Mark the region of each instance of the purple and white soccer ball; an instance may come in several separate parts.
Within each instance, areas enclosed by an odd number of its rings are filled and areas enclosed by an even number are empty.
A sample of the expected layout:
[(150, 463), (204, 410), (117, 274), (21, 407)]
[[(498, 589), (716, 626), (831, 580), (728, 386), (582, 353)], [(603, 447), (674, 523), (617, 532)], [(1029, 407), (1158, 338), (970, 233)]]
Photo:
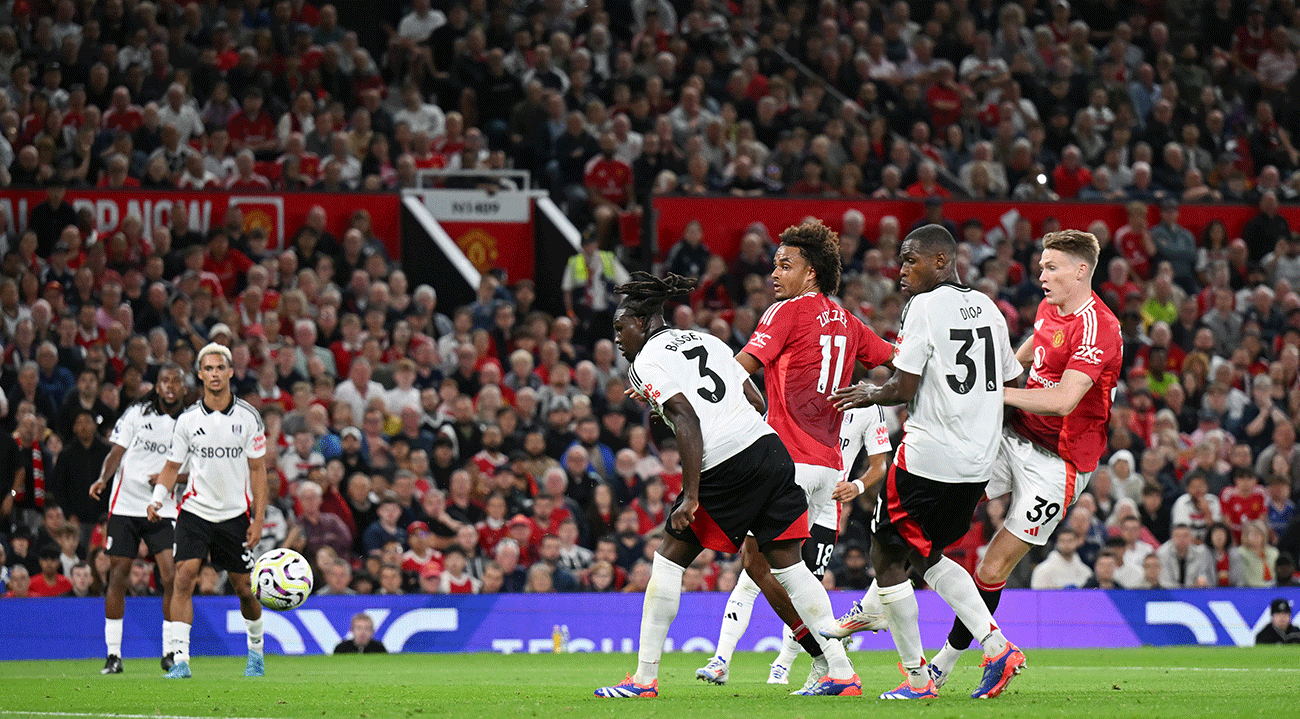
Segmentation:
[(313, 587), (313, 574), (310, 564), (303, 555), (291, 549), (277, 548), (264, 553), (256, 560), (252, 576), (252, 586), (255, 596), (263, 606), (276, 611), (288, 611), (301, 606), (310, 594)]

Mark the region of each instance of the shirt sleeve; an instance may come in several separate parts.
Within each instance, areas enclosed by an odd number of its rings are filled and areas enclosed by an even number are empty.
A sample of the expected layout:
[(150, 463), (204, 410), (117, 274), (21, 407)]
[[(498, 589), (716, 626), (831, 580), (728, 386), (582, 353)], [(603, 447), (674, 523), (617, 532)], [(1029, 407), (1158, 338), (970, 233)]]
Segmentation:
[(888, 453), (892, 448), (887, 426), (884, 420), (883, 408), (877, 406), (878, 413), (873, 416), (869, 426), (868, 434), (864, 435), (864, 445), (869, 456)]
[(1010, 339), (1009, 332), (1004, 320), (1000, 322), (1001, 327), (999, 337), (1001, 344), (1000, 350), (1002, 357), (1003, 383), (1008, 382), (1018, 377), (1024, 372), (1024, 368), (1016, 356), (1016, 350)]
[(110, 443), (126, 449), (130, 448), (132, 442), (136, 431), (135, 420), (136, 410), (133, 406), (115, 423), (109, 438)]
[(656, 411), (660, 411), (664, 401), (683, 391), (680, 383), (674, 377), (672, 373), (654, 358), (638, 357), (629, 374), (634, 386)]
[(753, 356), (766, 366), (774, 362), (788, 341), (794, 321), (794, 311), (789, 309), (786, 304), (778, 304), (768, 309), (760, 320), (743, 351)]
[(857, 360), (869, 369), (883, 364), (893, 358), (895, 349), (893, 345), (881, 338), (853, 315), (849, 314), (851, 324), (859, 335)]
[(256, 422), (252, 426), (248, 434), (246, 445), (247, 456), (251, 459), (255, 459), (264, 457), (266, 453), (266, 441), (264, 427), (263, 423), (260, 417), (253, 413)]
[(1065, 370), (1073, 369), (1083, 373), (1095, 382), (1099, 379), (1104, 369), (1121, 359), (1122, 341), (1117, 327), (1108, 322), (1102, 324), (1108, 318), (1094, 312), (1095, 322), (1085, 321), (1079, 334), (1076, 338), (1076, 349), (1068, 361)]
[(914, 299), (908, 306), (902, 325), (894, 360), (896, 369), (920, 376), (934, 349), (925, 304)]
[(184, 414), (177, 421), (174, 428), (172, 439), (167, 456), (167, 460), (183, 466), (188, 462), (190, 443), (190, 436), (187, 424), (184, 420)]

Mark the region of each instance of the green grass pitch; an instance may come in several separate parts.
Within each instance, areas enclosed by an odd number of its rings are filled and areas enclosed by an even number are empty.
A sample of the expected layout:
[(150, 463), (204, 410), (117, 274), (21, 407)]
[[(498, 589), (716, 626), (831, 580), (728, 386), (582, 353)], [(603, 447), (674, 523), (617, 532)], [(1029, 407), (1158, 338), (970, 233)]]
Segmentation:
[[(727, 686), (704, 685), (693, 674), (708, 658), (702, 654), (665, 654), (658, 700), (611, 700), (592, 697), (595, 686), (616, 683), (636, 665), (634, 654), (514, 655), (418, 655), (311, 657), (267, 656), (267, 677), (252, 680), (242, 677), (243, 657), (193, 658), (193, 680), (163, 680), (156, 660), (127, 660), (123, 676), (99, 676), (100, 660), (0, 662), (4, 686), (0, 717), (45, 716), (121, 717), (126, 716), (299, 718), (312, 717), (445, 717), (495, 719), (506, 717), (654, 717), (663, 719), (869, 717), (1000, 717), (1041, 719), (1059, 717), (1170, 719), (1300, 716), (1300, 647), (1220, 648), (1168, 647), (1131, 650), (1035, 650), (1027, 652), (1029, 665), (1002, 697), (981, 703), (968, 697), (979, 679), (977, 652), (969, 652), (938, 699), (922, 702), (881, 702), (874, 697), (901, 682), (894, 652), (851, 652), (864, 686), (865, 697), (791, 697), (785, 687), (764, 684), (770, 654), (737, 654)], [(791, 675), (799, 680), (807, 673), (807, 657), (802, 658)]]

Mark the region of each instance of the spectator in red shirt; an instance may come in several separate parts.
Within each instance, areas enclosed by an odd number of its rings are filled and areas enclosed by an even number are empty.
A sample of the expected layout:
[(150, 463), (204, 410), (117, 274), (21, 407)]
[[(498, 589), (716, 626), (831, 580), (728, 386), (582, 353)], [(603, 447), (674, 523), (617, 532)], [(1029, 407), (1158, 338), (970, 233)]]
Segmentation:
[(125, 85), (120, 85), (113, 91), (112, 104), (102, 117), (101, 121), (102, 129), (132, 133), (143, 125), (143, 113), (140, 107), (131, 103), (130, 92)]
[(403, 571), (418, 575), (427, 569), (439, 575), (443, 568), (443, 555), (432, 547), (432, 533), (428, 524), (422, 521), (413, 521), (407, 527), (409, 549), (403, 555), (401, 566)]
[(584, 174), (584, 181), (596, 224), (597, 237), (608, 237), (618, 217), (626, 210), (630, 209), (629, 204), (632, 200), (634, 176), (630, 165), (616, 155), (618, 144), (616, 136), (611, 132), (604, 132), (599, 138), (600, 152), (587, 163)]
[(118, 154), (109, 159), (107, 170), (99, 181), (96, 187), (112, 189), (135, 188), (141, 187), (139, 180), (129, 175), (129, 161), (126, 156)]
[(40, 549), (39, 558), (41, 573), (31, 579), (29, 592), (31, 597), (57, 597), (66, 594), (72, 590), (71, 582), (58, 571), (61, 567), (60, 550), (57, 545), (50, 544)]
[(270, 180), (255, 171), (255, 159), (253, 151), (249, 149), (244, 149), (239, 152), (236, 158), (236, 172), (229, 177), (226, 183), (227, 189), (236, 190), (269, 190), (271, 186)]
[(251, 87), (245, 95), (241, 111), (231, 118), (228, 129), (232, 147), (238, 150), (249, 149), (256, 153), (272, 153), (278, 149), (278, 144), (275, 124), (267, 113), (262, 112), (263, 96), (259, 88)]
[(931, 124), (936, 133), (942, 133), (947, 126), (959, 122), (961, 118), (962, 100), (967, 97), (972, 97), (970, 90), (956, 81), (956, 70), (952, 63), (947, 61), (936, 62), (937, 75), (936, 80), (926, 92), (926, 103), (930, 113)]
[(208, 252), (204, 258), (203, 271), (213, 273), (220, 282), (222, 291), (226, 298), (233, 300), (236, 295), (237, 285), (239, 281), (254, 264), (241, 252), (230, 247), (229, 238), (224, 230), (217, 230), (209, 243)]
[(1259, 520), (1267, 520), (1268, 497), (1266, 491), (1259, 485), (1258, 478), (1250, 467), (1241, 467), (1233, 470), (1232, 476), (1233, 484), (1225, 488), (1220, 495), (1220, 502), (1223, 519), (1233, 533), (1235, 539), (1239, 544), (1244, 523)]
[(910, 186), (905, 190), (909, 196), (919, 198), (935, 197), (946, 198), (952, 194), (937, 182), (937, 169), (935, 163), (931, 160), (924, 160), (918, 165), (917, 172), (918, 181)]
[(1091, 171), (1082, 163), (1081, 150), (1076, 146), (1072, 144), (1065, 147), (1062, 154), (1062, 161), (1052, 173), (1054, 190), (1063, 199), (1072, 199), (1078, 196), (1081, 189), (1091, 184), (1092, 180)]
[(493, 554), (497, 543), (508, 535), (508, 527), (505, 519), (508, 507), (505, 497), (496, 491), (488, 496), (485, 502), (485, 510), (487, 517), (475, 525), (479, 538), (479, 545), (483, 552), (488, 555)]

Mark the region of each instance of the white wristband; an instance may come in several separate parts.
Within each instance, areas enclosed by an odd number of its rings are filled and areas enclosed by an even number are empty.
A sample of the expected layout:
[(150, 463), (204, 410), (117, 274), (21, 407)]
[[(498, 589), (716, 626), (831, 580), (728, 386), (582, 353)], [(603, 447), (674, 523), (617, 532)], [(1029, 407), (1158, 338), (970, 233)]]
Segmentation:
[(860, 494), (864, 494), (866, 490), (865, 484), (860, 479), (856, 479), (851, 481), (858, 489)]
[(155, 484), (152, 494), (151, 503), (161, 505), (163, 505), (169, 497), (170, 493), (165, 486), (159, 484)]

